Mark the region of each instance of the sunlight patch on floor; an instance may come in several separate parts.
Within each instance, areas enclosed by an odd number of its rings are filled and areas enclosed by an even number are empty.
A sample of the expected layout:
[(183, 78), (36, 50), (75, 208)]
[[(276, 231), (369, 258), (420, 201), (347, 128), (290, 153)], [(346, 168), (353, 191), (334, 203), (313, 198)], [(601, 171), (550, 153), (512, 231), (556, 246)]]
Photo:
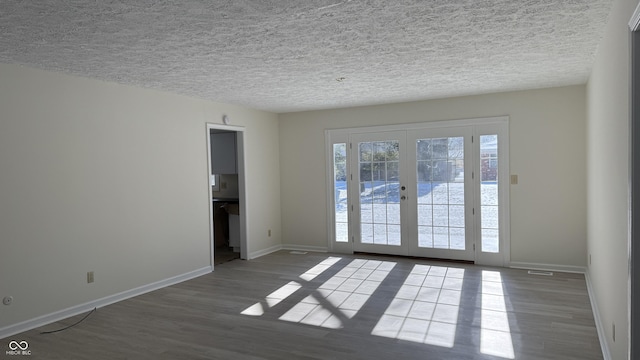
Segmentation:
[(464, 273), (464, 269), (423, 265), (415, 265), (403, 284), (371, 333), (374, 335), (451, 348), (454, 344)]
[[(265, 304), (270, 308), (275, 306), (290, 296), (302, 287), (299, 282), (291, 281), (265, 297)], [(310, 281), (328, 269), (340, 260), (340, 257), (329, 257), (317, 265), (308, 270), (304, 273), (300, 275), (300, 278), (305, 281)], [(252, 316), (262, 316), (265, 311), (264, 304), (262, 302), (258, 302), (242, 311), (240, 314)]]
[(310, 281), (318, 276), (338, 262), (342, 258), (338, 257), (330, 257), (308, 270), (299, 277), (306, 281)]
[(258, 302), (242, 311), (241, 313), (242, 315), (255, 316), (260, 316), (264, 315), (264, 309), (262, 303)]
[(265, 301), (270, 308), (275, 306), (290, 296), (302, 287), (300, 284), (294, 281), (291, 281), (270, 294), (266, 296)]
[[(339, 329), (359, 312), (395, 267), (395, 262), (361, 259), (354, 259), (317, 288), (310, 289), (304, 285), (336, 265), (342, 259), (338, 257), (329, 257), (299, 276), (298, 281), (291, 281), (267, 295), (264, 300), (246, 308), (241, 314), (252, 316), (262, 316), (267, 311), (300, 291), (307, 291), (306, 296), (282, 314), (280, 320), (333, 329)], [(372, 335), (450, 348), (454, 347), (465, 272), (462, 268), (435, 266), (415, 264), (372, 331)], [(500, 272), (482, 270), (480, 353), (510, 359), (515, 357), (502, 280)]]
[(353, 318), (364, 305), (395, 266), (396, 262), (356, 259), (343, 268), (319, 287), (314, 293), (307, 296), (278, 319), (282, 320), (335, 329), (343, 327), (343, 321)]
[(280, 320), (334, 329), (342, 328), (345, 321), (354, 317), (389, 274), (396, 264), (395, 262), (360, 259), (354, 259), (316, 289), (305, 289), (302, 284), (307, 283), (334, 266), (342, 259), (338, 257), (329, 257), (300, 275), (298, 281), (291, 281), (277, 289), (265, 297), (264, 301), (256, 303), (243, 310), (241, 314), (251, 316), (263, 316), (268, 308), (272, 308), (299, 291), (308, 291), (309, 294), (279, 317)]
[(481, 343), (480, 347), (481, 353), (511, 359), (515, 358), (513, 345), (506, 306), (502, 280), (500, 272), (482, 270), (481, 315)]
[[(279, 288), (265, 297), (265, 301), (266, 305), (270, 308), (275, 306), (290, 296), (302, 287), (300, 284), (294, 281), (292, 281)], [(260, 316), (264, 314), (264, 308), (263, 303), (259, 302), (249, 307), (240, 313), (244, 315), (256, 316)]]

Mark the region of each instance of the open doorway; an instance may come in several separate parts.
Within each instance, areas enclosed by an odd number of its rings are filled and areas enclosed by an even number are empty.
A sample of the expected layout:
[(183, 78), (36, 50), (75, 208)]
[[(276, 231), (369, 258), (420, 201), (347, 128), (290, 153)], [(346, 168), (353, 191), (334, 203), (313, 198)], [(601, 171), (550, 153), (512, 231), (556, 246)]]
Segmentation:
[(207, 124), (208, 162), (209, 178), (210, 221), (211, 243), (211, 261), (213, 266), (237, 259), (247, 259), (246, 231), (244, 158), (244, 128), (240, 127), (214, 124)]

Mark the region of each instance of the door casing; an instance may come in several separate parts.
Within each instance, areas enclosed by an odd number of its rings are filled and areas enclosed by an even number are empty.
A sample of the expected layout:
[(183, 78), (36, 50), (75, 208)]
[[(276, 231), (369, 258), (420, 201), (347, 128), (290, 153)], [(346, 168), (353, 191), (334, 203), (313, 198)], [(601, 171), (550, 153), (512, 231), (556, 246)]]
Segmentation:
[(245, 175), (244, 144), (244, 134), (245, 128), (241, 126), (237, 126), (208, 123), (206, 124), (207, 160), (207, 178), (209, 213), (210, 247), (210, 262), (213, 269), (214, 267), (215, 243), (214, 234), (213, 211), (212, 196), (213, 198), (212, 188), (210, 184), (210, 177), (212, 173), (211, 152), (211, 138), (210, 134), (212, 129), (231, 131), (236, 132), (236, 151), (237, 161), (238, 183), (239, 201), (240, 213), (239, 217), (240, 229), (239, 233), (240, 237), (240, 245), (241, 249), (240, 256), (241, 259), (248, 259), (249, 249), (249, 245), (247, 239), (247, 232), (248, 224), (246, 200), (246, 191), (245, 186), (246, 182)]

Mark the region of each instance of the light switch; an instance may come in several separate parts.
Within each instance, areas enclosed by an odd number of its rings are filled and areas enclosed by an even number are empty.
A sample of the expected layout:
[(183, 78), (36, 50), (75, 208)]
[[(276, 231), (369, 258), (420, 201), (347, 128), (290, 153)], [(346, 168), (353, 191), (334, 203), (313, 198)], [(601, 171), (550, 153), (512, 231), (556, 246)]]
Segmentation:
[(510, 183), (513, 185), (519, 184), (518, 183), (518, 175), (511, 175), (510, 179)]

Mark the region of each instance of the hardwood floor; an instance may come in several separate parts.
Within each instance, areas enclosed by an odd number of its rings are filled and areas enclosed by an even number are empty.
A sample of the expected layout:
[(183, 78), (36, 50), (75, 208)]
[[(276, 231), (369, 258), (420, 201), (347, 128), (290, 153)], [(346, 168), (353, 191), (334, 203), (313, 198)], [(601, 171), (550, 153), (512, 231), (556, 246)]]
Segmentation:
[(98, 309), (79, 324), (64, 331), (44, 335), (39, 332), (60, 328), (78, 321), (83, 315), (10, 337), (28, 342), (32, 359), (403, 359), (603, 359), (584, 278), (578, 274), (555, 273), (552, 277), (531, 275), (524, 270), (488, 268), (470, 265), (394, 257), (359, 255), (350, 256), (318, 253), (296, 254), (282, 251), (249, 261), (235, 260), (216, 266), (214, 273)]
[(233, 252), (233, 249), (227, 246), (220, 246), (215, 248), (215, 253), (214, 262), (215, 266), (220, 265), (226, 262), (238, 259), (240, 258), (240, 253), (236, 252)]

